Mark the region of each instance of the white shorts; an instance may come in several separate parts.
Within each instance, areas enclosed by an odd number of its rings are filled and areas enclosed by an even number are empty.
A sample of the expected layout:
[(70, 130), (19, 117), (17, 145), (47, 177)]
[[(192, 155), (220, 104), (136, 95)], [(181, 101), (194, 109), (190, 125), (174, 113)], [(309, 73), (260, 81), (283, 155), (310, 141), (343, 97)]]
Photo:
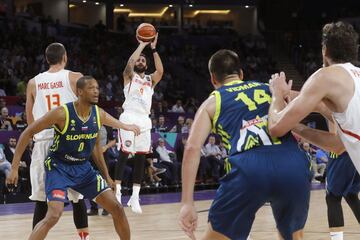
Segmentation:
[[(32, 193), (29, 198), (34, 201), (47, 201), (45, 190), (45, 174), (44, 161), (48, 154), (49, 148), (51, 147), (53, 140), (39, 140), (34, 143), (33, 152), (32, 152), (30, 168), (30, 176)], [(82, 195), (71, 189), (68, 189), (68, 196), (69, 200), (77, 203), (79, 199), (83, 199)]]
[(151, 146), (151, 122), (150, 118), (146, 115), (141, 115), (134, 113), (125, 112), (120, 115), (119, 119), (122, 123), (129, 124), (134, 124), (140, 126), (141, 134), (136, 137), (132, 131), (127, 131), (120, 129), (119, 134), (118, 149), (123, 151), (123, 152), (136, 154), (135, 153), (145, 154), (150, 152)]

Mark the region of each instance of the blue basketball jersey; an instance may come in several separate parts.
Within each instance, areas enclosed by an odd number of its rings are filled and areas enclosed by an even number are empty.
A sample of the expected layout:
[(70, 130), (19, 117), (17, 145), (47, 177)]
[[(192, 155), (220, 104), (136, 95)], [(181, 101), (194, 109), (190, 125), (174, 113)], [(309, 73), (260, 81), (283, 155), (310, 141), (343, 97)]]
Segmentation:
[(54, 127), (55, 131), (53, 144), (50, 148), (49, 153), (49, 157), (58, 159), (65, 162), (74, 163), (80, 163), (85, 161), (89, 159), (95, 145), (97, 136), (100, 128), (101, 127), (99, 111), (98, 107), (96, 105), (92, 106), (90, 114), (86, 121), (81, 120), (78, 115), (74, 106), (74, 102), (71, 102), (63, 105), (66, 115), (65, 125), (62, 131), (55, 126)]
[(268, 112), (271, 101), (271, 93), (268, 85), (260, 82), (248, 81), (244, 82), (239, 80), (226, 84), (212, 93), (216, 99), (216, 110), (213, 122), (213, 132), (220, 135), (225, 146), (229, 151), (229, 156), (231, 156), (260, 146), (279, 145), (289, 140), (293, 141), (291, 134), (287, 134), (284, 138), (274, 138), (270, 136), (268, 129)]

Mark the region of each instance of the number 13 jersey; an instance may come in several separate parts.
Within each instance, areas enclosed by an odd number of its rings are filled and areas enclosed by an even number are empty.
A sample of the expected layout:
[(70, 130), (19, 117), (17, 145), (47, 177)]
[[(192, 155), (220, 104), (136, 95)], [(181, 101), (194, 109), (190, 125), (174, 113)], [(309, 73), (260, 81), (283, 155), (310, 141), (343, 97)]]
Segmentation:
[[(47, 72), (43, 72), (34, 77), (36, 92), (32, 112), (35, 121), (43, 116), (49, 111), (57, 107), (73, 101), (77, 100), (77, 98), (71, 87), (69, 79), (69, 70), (62, 70), (53, 73)], [(53, 129), (45, 129), (39, 133), (34, 136), (35, 141), (43, 139), (49, 139), (53, 138)]]

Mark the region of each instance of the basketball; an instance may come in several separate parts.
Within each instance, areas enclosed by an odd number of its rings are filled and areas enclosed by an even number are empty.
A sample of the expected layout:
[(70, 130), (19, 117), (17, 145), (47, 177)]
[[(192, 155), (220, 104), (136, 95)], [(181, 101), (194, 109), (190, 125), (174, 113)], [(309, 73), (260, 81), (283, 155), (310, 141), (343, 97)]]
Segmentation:
[(139, 40), (146, 42), (152, 41), (155, 37), (156, 35), (156, 31), (155, 27), (151, 24), (147, 23), (143, 23), (139, 25), (136, 31), (136, 35)]

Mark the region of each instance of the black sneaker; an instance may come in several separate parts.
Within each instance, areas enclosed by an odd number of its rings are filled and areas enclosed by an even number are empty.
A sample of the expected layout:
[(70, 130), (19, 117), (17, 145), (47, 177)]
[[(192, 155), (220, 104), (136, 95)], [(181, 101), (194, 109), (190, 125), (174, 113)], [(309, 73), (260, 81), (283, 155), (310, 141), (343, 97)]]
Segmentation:
[(109, 212), (108, 212), (104, 209), (103, 208), (102, 215), (103, 216), (108, 216), (109, 214)]
[(90, 211), (88, 211), (87, 215), (90, 216), (94, 216), (98, 215), (98, 209), (90, 209)]

